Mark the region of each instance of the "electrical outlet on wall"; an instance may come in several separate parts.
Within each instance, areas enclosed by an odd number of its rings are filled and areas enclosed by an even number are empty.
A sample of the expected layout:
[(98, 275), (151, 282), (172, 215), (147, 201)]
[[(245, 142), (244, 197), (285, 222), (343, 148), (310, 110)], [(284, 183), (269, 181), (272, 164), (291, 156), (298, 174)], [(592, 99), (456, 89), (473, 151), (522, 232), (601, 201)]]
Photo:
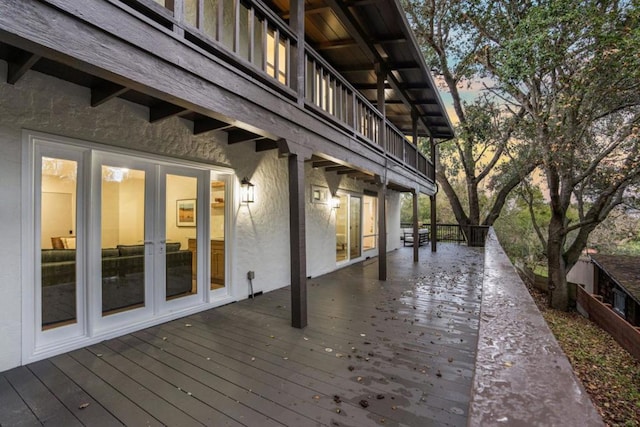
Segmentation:
[(248, 271), (247, 275), (247, 279), (252, 280), (255, 278), (255, 272), (253, 271)]

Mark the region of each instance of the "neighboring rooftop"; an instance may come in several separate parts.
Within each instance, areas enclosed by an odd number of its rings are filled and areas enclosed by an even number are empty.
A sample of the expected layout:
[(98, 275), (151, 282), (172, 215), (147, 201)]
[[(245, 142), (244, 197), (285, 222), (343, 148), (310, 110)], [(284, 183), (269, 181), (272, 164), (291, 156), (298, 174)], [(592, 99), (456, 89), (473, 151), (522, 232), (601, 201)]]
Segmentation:
[(640, 304), (640, 256), (616, 255), (612, 255), (592, 254), (591, 257), (595, 264), (603, 270), (627, 292), (634, 300)]

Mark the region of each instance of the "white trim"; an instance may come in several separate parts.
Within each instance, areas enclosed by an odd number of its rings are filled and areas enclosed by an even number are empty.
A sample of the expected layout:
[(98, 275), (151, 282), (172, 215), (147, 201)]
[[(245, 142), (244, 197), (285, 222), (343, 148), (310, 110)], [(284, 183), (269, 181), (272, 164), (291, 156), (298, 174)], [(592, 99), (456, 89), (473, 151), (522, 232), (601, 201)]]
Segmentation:
[[(233, 287), (231, 262), (234, 245), (235, 212), (238, 206), (236, 186), (238, 181), (232, 168), (157, 155), (34, 131), (22, 130), (22, 207), (21, 234), (23, 238), (21, 248), (22, 330), (22, 365), (188, 315), (237, 301)], [(104, 159), (127, 159), (126, 163), (142, 165), (152, 171), (150, 178), (159, 177), (159, 170), (189, 168), (199, 180), (198, 192), (206, 207), (210, 198), (209, 189), (212, 174), (226, 183), (225, 198), (235, 203), (225, 203), (225, 288), (208, 292), (205, 277), (201, 278), (198, 292), (187, 307), (182, 304), (171, 304), (161, 307), (154, 303), (158, 296), (147, 293), (146, 298), (155, 314), (145, 318), (114, 315), (113, 320), (104, 323), (104, 319), (96, 319), (96, 300), (100, 298), (101, 289), (91, 289), (86, 284), (99, 266), (95, 265), (95, 254), (90, 254), (88, 249), (100, 243), (100, 213), (93, 213), (89, 206), (99, 206), (100, 192), (95, 191), (101, 180), (100, 168), (94, 166)], [(36, 170), (39, 147), (46, 147), (45, 152), (55, 152), (59, 147), (63, 153), (78, 153), (78, 174), (76, 212), (77, 233), (84, 231), (86, 242), (79, 238), (76, 256), (84, 259), (87, 266), (85, 276), (79, 274), (77, 279), (79, 284), (77, 295), (78, 317), (78, 332), (55, 340), (40, 340), (41, 326), (37, 324), (41, 314), (37, 309), (36, 280), (38, 279), (34, 261), (37, 256), (35, 243), (38, 201), (35, 193), (38, 174)], [(200, 231), (201, 236), (209, 236), (209, 209), (201, 209), (198, 214), (200, 223), (204, 225)], [(198, 251), (203, 260), (204, 269), (197, 271), (200, 276), (208, 276), (210, 255), (208, 250)], [(43, 332), (50, 336), (62, 334), (66, 326)], [(158, 203), (158, 194), (148, 194), (153, 199)], [(157, 227), (155, 217), (148, 226)], [(199, 238), (202, 245), (209, 239)]]
[(231, 297), (219, 299), (210, 303), (204, 303), (190, 308), (172, 312), (149, 319), (132, 325), (127, 323), (116, 329), (106, 331), (87, 337), (80, 337), (76, 339), (63, 342), (58, 344), (40, 348), (28, 354), (23, 354), (22, 365), (37, 361), (104, 341), (170, 321), (238, 301), (238, 300)]
[(226, 165), (203, 163), (192, 160), (183, 159), (178, 157), (172, 157), (168, 155), (162, 155), (139, 151), (131, 149), (68, 137), (37, 131), (27, 129), (23, 129), (23, 141), (25, 136), (33, 140), (41, 139), (45, 142), (49, 142), (67, 145), (72, 145), (81, 148), (94, 150), (106, 153), (120, 154), (153, 161), (165, 165), (181, 165), (201, 169), (211, 170), (221, 174), (235, 175), (235, 171), (230, 167)]

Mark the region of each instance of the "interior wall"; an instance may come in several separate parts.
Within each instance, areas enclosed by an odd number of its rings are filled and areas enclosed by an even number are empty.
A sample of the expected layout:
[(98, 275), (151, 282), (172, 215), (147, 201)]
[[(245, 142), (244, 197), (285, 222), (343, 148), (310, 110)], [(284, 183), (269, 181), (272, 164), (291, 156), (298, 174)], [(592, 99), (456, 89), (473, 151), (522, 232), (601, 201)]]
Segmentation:
[[(197, 191), (196, 178), (176, 175), (172, 175), (167, 179), (166, 192), (166, 238), (167, 242), (179, 242), (181, 249), (188, 249), (188, 239), (192, 239), (196, 238), (196, 227), (177, 226), (177, 201), (187, 199), (197, 199)], [(201, 201), (196, 205), (196, 209), (205, 209)]]
[[(76, 202), (76, 181), (68, 179), (62, 179), (58, 176), (46, 175), (42, 175), (42, 193), (46, 193), (50, 196), (58, 195), (65, 198), (64, 204), (69, 206), (49, 206), (47, 202), (48, 200), (55, 203), (55, 199), (61, 199), (58, 196), (53, 199), (49, 198), (44, 194), (42, 196), (42, 214), (43, 218), (50, 218), (53, 223), (49, 230), (43, 219), (41, 233), (41, 246), (44, 250), (52, 248), (51, 237), (60, 237), (64, 236), (75, 235), (76, 214), (75, 210)], [(66, 218), (60, 217), (63, 216), (69, 216)], [(64, 209), (63, 213), (60, 209)]]

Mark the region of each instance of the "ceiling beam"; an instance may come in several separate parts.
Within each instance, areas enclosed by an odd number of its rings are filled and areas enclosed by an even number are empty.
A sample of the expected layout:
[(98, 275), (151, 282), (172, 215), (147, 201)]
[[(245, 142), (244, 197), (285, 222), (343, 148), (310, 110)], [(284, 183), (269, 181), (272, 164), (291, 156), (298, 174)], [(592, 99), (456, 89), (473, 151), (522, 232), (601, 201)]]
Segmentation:
[(323, 160), (319, 161), (315, 161), (312, 163), (312, 167), (315, 168), (322, 168), (324, 167), (338, 165), (334, 162), (329, 160)]
[[(378, 3), (383, 0), (348, 0), (344, 2), (347, 6), (348, 7), (359, 7), (378, 4)], [(387, 1), (389, 0), (385, 0), (383, 1)]]
[(207, 117), (208, 118), (199, 119), (194, 121), (194, 125), (193, 134), (196, 135), (211, 131), (218, 130), (224, 130), (233, 126), (223, 121)]
[[(378, 51), (368, 40), (367, 35), (363, 32), (355, 19), (350, 12), (347, 6), (340, 0), (325, 0), (326, 4), (332, 8), (349, 33), (357, 42), (363, 46), (368, 46), (369, 48), (367, 53), (370, 60), (375, 63), (385, 64), (384, 60)], [(397, 93), (398, 98), (402, 99), (406, 105), (410, 107), (412, 105), (410, 101), (404, 93), (400, 83), (392, 73), (388, 73), (387, 78), (390, 85)], [(421, 120), (424, 127), (428, 132), (428, 122)]]
[[(323, 6), (309, 7), (305, 7), (305, 15), (310, 15), (322, 13), (331, 9), (328, 6), (324, 5)], [(282, 19), (286, 20), (290, 18), (290, 11), (286, 11), (280, 15)]]
[(330, 172), (339, 172), (337, 173), (348, 171), (354, 171), (354, 169), (350, 167), (339, 165), (335, 166), (330, 166), (325, 168), (325, 171)]
[(228, 141), (227, 139), (228, 144), (235, 144), (245, 142), (254, 141), (264, 139), (266, 138), (262, 136), (242, 129), (236, 128), (228, 131)]
[[(374, 63), (363, 63), (361, 64), (347, 65), (335, 67), (337, 71), (342, 73), (375, 71)], [(403, 62), (387, 63), (387, 66), (389, 70), (401, 71), (406, 70), (419, 70), (420, 68), (416, 62), (412, 61)]]
[(174, 104), (167, 102), (161, 102), (157, 104), (150, 107), (149, 115), (149, 119), (150, 123), (155, 123), (184, 113), (189, 110)]
[(347, 40), (330, 41), (313, 44), (313, 48), (318, 51), (340, 49), (357, 47), (358, 43), (352, 39), (345, 39)]
[(18, 82), (24, 75), (28, 70), (32, 68), (35, 64), (41, 57), (41, 56), (25, 51), (20, 51), (20, 53), (10, 60), (8, 64), (7, 83), (12, 84), (12, 85)]
[(261, 152), (279, 148), (278, 147), (278, 145), (277, 141), (272, 140), (268, 139), (263, 139), (265, 140), (256, 140), (256, 144), (255, 151), (257, 152)]
[(129, 90), (127, 87), (107, 81), (98, 84), (91, 88), (91, 107), (96, 107), (108, 101), (125, 93)]

